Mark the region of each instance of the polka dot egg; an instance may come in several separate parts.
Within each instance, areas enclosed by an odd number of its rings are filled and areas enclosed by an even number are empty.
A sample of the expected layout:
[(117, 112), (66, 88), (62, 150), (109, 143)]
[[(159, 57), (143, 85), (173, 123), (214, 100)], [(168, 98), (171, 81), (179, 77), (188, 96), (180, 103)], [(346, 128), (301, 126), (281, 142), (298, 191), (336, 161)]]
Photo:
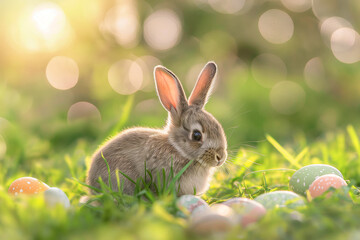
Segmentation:
[(323, 175), (330, 174), (334, 174), (342, 178), (344, 178), (343, 177), (340, 171), (334, 167), (329, 165), (321, 164), (312, 164), (314, 165), (309, 165), (302, 168), (295, 172), (291, 178), (289, 184), (291, 190), (298, 194), (304, 195), (305, 197), (306, 193), (306, 190), (308, 190), (310, 185), (314, 180)]
[(22, 177), (12, 182), (8, 190), (8, 194), (9, 193), (16, 196), (20, 194), (28, 194), (26, 195), (36, 194), (44, 191), (50, 188), (49, 187), (49, 186), (35, 178), (29, 177)]
[(208, 204), (202, 199), (196, 196), (192, 195), (184, 195), (180, 197), (179, 197), (177, 201), (177, 207), (178, 207), (180, 211), (178, 213), (179, 216), (184, 217), (187, 215), (192, 214), (196, 214), (194, 213), (209, 209), (210, 208)]
[(317, 197), (321, 195), (325, 192), (331, 187), (335, 188), (339, 188), (343, 186), (346, 186), (347, 184), (344, 179), (334, 174), (329, 174), (318, 177), (311, 185), (310, 184), (309, 191), (311, 196), (313, 197)]
[(272, 209), (278, 207), (283, 207), (296, 208), (296, 207), (305, 205), (303, 198), (299, 195), (290, 191), (273, 191), (275, 192), (271, 192), (263, 194), (255, 198), (254, 200), (260, 203), (267, 209)]

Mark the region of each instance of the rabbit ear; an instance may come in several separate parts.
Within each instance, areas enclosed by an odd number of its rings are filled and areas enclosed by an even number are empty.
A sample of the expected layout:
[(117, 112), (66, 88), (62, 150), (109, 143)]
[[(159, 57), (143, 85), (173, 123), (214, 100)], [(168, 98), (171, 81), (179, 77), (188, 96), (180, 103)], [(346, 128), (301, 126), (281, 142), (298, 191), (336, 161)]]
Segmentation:
[(203, 108), (207, 101), (209, 96), (210, 96), (211, 89), (213, 85), (215, 77), (217, 71), (217, 67), (215, 63), (211, 61), (207, 63), (201, 72), (199, 76), (195, 86), (190, 96), (189, 101), (189, 105), (197, 105)]
[(171, 113), (172, 117), (176, 116), (180, 116), (183, 110), (188, 106), (184, 91), (182, 86), (177, 77), (169, 70), (162, 66), (156, 66), (154, 69), (154, 75), (157, 93), (162, 104), (165, 109)]

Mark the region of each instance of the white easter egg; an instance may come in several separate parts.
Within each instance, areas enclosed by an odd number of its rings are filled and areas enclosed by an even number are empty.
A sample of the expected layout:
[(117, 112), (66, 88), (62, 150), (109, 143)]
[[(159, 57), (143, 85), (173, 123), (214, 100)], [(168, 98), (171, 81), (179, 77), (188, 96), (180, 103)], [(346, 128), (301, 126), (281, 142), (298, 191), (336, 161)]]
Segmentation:
[(323, 175), (329, 174), (333, 174), (337, 175), (342, 178), (344, 178), (343, 177), (340, 171), (334, 167), (329, 165), (321, 164), (313, 164), (301, 168), (294, 173), (289, 182), (290, 189), (296, 193), (300, 194), (301, 195), (306, 195), (306, 190), (308, 190), (310, 185), (314, 180)]
[(295, 208), (299, 206), (303, 206), (305, 203), (303, 197), (293, 192), (289, 191), (273, 191), (275, 192), (271, 192), (260, 195), (254, 199), (256, 201), (260, 203), (267, 209), (272, 209), (276, 207), (284, 207)]
[(60, 189), (55, 187), (52, 187), (50, 188), (44, 192), (44, 199), (46, 203), (47, 204), (52, 207), (58, 204), (60, 204), (64, 206), (64, 208), (69, 208), (70, 206), (70, 202), (66, 194)]

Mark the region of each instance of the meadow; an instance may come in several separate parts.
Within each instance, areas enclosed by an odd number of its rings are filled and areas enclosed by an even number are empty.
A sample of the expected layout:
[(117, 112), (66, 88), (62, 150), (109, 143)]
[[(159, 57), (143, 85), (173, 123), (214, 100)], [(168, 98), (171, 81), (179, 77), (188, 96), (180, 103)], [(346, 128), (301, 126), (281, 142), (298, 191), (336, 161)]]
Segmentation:
[[(360, 126), (359, 115), (360, 37), (358, 33), (360, 4), (356, 1), (298, 1), (298, 5), (289, 0), (273, 1), (193, 0), (168, 2), (132, 0), (112, 1), (30, 1), (26, 3), (17, 0), (0, 2), (0, 36), (3, 41), (0, 48), (0, 239), (264, 239), (360, 239)], [(305, 206), (296, 209), (278, 208), (270, 211), (258, 222), (246, 228), (235, 226), (228, 232), (201, 236), (189, 230), (189, 220), (177, 216), (176, 197), (173, 184), (155, 194), (145, 188), (139, 189), (134, 196), (125, 195), (120, 191), (112, 191), (104, 184), (100, 194), (91, 197), (101, 205), (80, 204), (80, 198), (88, 194), (89, 188), (84, 184), (93, 152), (110, 137), (131, 126), (164, 127), (167, 116), (156, 95), (152, 72), (155, 65), (160, 64), (169, 68), (178, 76), (188, 96), (203, 65), (213, 59), (220, 67), (216, 85), (206, 108), (223, 126), (228, 142), (228, 159), (217, 171), (206, 194), (200, 196), (210, 205), (236, 197), (254, 198), (263, 193), (279, 190), (289, 190), (289, 179), (297, 169), (310, 164), (329, 164), (340, 170), (348, 184), (344, 189), (335, 191), (330, 197), (309, 198)], [(6, 191), (13, 180), (26, 176), (34, 177), (53, 187), (61, 188), (70, 199), (71, 209), (47, 207), (41, 196), (13, 197)]]

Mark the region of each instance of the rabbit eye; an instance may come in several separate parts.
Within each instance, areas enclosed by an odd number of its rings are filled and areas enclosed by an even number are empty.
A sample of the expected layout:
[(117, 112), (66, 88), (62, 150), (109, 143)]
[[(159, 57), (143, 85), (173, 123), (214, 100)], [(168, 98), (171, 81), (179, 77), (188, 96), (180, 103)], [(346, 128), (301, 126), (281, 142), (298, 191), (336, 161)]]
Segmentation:
[(194, 130), (192, 134), (192, 139), (195, 141), (201, 141), (202, 137), (202, 133), (200, 131), (196, 130)]

